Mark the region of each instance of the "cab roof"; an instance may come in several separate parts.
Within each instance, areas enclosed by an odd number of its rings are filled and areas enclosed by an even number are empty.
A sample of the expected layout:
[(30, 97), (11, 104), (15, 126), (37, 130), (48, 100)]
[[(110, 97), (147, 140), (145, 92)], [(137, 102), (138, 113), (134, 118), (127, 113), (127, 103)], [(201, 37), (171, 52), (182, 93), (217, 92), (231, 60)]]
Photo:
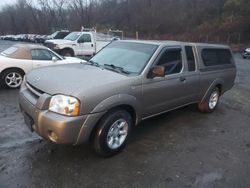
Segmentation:
[(126, 42), (131, 42), (145, 44), (149, 44), (161, 46), (162, 45), (166, 46), (170, 45), (168, 46), (177, 45), (190, 45), (198, 47), (205, 47), (203, 46), (210, 47), (226, 48), (230, 47), (229, 46), (221, 44), (217, 44), (203, 43), (186, 42), (177, 41), (165, 40), (121, 40), (119, 41)]

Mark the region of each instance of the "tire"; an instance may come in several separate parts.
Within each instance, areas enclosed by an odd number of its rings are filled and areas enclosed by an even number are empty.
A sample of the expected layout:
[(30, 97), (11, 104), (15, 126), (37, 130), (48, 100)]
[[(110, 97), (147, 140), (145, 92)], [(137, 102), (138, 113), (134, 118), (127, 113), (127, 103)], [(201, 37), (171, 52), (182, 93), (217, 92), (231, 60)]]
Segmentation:
[(24, 74), (21, 70), (15, 69), (10, 69), (5, 71), (4, 71), (2, 75), (1, 80), (3, 87), (12, 89), (16, 89), (20, 87), (23, 81), (23, 78)]
[(100, 122), (99, 122), (96, 130), (94, 134), (94, 138), (93, 143), (95, 152), (100, 155), (104, 157), (109, 157), (119, 153), (125, 148), (127, 141), (129, 137), (132, 125), (132, 118), (130, 114), (126, 111), (124, 110), (119, 110), (115, 111), (112, 111), (103, 117)]
[(206, 99), (202, 102), (198, 104), (198, 108), (201, 112), (206, 113), (211, 113), (215, 110), (218, 105), (220, 96), (220, 92), (218, 88), (219, 87), (215, 87), (210, 93)]
[(62, 55), (68, 57), (73, 57), (74, 56), (74, 52), (72, 50), (66, 49), (62, 51)]

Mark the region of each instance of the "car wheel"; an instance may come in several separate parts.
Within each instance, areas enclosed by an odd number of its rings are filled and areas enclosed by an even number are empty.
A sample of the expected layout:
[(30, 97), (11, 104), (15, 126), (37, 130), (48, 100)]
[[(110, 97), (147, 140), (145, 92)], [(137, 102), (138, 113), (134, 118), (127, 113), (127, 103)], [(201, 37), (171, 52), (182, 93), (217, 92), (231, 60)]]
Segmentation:
[(23, 72), (17, 69), (10, 69), (8, 70), (3, 73), (1, 81), (2, 81), (4, 87), (7, 88), (16, 89), (20, 87), (22, 83), (24, 74)]
[(119, 153), (120, 152), (125, 148), (130, 132), (130, 131), (132, 124), (132, 118), (130, 114), (127, 111), (123, 110), (120, 110), (116, 111), (112, 111), (102, 118), (103, 119), (99, 122), (98, 127), (95, 133), (94, 138), (94, 150), (100, 155), (105, 157), (109, 157)]
[(210, 93), (206, 99), (202, 102), (198, 104), (198, 107), (200, 111), (205, 113), (209, 113), (213, 112), (216, 108), (218, 104), (220, 96), (220, 92), (218, 88), (219, 87), (215, 87)]
[(71, 50), (63, 50), (62, 55), (66, 57), (73, 57), (74, 55), (73, 51)]

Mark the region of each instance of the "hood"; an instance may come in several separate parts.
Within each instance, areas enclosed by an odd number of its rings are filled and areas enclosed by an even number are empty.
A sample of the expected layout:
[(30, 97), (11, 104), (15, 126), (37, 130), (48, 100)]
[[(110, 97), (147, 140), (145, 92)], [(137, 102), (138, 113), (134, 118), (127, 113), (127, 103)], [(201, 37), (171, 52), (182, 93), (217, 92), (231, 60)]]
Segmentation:
[(42, 91), (51, 95), (59, 94), (70, 95), (77, 97), (78, 92), (79, 93), (89, 92), (96, 88), (103, 87), (106, 85), (111, 85), (115, 83), (120, 82), (128, 78), (127, 76), (98, 67), (93, 66), (85, 64), (69, 64), (67, 65), (62, 65), (46, 67), (35, 69), (29, 72), (26, 76), (27, 82), (36, 88)]
[(76, 57), (64, 57), (64, 59), (60, 61), (58, 61), (54, 64), (58, 63), (58, 65), (63, 64), (67, 64), (72, 63), (70, 64), (75, 63), (84, 63), (88, 62), (84, 60)]
[(250, 48), (248, 48), (244, 51), (250, 52)]
[(70, 60), (78, 62), (81, 62), (84, 63), (88, 61), (81, 59), (77, 57), (71, 57), (65, 56), (65, 58), (64, 56), (65, 60)]
[(59, 44), (68, 44), (75, 43), (73, 41), (62, 39), (55, 39), (53, 40), (46, 40), (45, 43), (50, 43), (57, 44), (61, 45)]

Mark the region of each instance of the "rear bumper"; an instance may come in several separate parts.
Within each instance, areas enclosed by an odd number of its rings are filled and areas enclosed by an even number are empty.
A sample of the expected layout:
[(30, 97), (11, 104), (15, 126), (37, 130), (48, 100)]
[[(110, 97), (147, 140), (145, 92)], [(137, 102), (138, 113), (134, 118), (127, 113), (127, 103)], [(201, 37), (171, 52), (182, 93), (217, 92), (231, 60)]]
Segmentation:
[(46, 109), (41, 108), (45, 97), (40, 97), (34, 105), (34, 101), (28, 99), (30, 95), (27, 95), (27, 88), (21, 88), (19, 95), (19, 102), (20, 108), (25, 118), (25, 122), (31, 131), (35, 131), (39, 135), (44, 138), (58, 144), (66, 144), (75, 145), (83, 143), (88, 142), (90, 137), (91, 133), (99, 119), (101, 118), (104, 113), (89, 114), (81, 116), (73, 117), (64, 116), (50, 111)]

